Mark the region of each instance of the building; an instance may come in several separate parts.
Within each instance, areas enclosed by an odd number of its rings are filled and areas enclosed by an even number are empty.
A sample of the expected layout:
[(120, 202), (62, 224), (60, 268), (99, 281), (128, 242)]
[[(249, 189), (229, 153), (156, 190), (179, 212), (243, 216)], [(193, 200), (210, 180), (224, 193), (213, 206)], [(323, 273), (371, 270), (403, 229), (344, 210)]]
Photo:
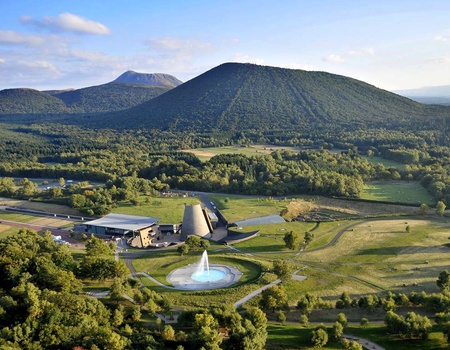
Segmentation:
[(181, 235), (180, 240), (185, 241), (189, 235), (196, 235), (207, 239), (211, 238), (211, 234), (213, 230), (212, 225), (206, 210), (202, 208), (200, 204), (191, 206), (187, 205), (186, 204), (185, 208), (182, 226), (181, 229)]
[(99, 219), (87, 222), (83, 224), (85, 233), (94, 234), (100, 236), (134, 236), (137, 234), (146, 233), (151, 236), (157, 235), (158, 231), (156, 224), (160, 219), (156, 218), (119, 214), (109, 214)]

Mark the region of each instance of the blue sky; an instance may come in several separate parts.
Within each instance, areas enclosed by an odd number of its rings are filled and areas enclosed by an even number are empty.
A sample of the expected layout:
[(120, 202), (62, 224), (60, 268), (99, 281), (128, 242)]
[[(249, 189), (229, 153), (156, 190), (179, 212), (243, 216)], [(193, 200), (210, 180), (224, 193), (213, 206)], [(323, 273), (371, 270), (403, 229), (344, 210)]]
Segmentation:
[(77, 88), (105, 83), (113, 80), (127, 70), (150, 73), (169, 73), (184, 82), (224, 62), (246, 62), (288, 68), (322, 71), (349, 76), (388, 90), (415, 88), (426, 86), (450, 85), (450, 1), (420, 0), (356, 0), (352, 1), (308, 0), (163, 0), (75, 0), (1, 0), (0, 8), (0, 88), (28, 87), (42, 90), (49, 89)]

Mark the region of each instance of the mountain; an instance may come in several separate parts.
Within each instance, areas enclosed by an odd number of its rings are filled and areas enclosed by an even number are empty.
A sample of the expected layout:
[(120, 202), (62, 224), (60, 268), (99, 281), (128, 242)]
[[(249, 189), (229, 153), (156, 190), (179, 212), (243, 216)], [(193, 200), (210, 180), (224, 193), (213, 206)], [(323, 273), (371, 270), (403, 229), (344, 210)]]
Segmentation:
[(432, 86), (414, 89), (400, 90), (392, 91), (395, 93), (404, 96), (421, 103), (428, 104), (433, 104), (450, 105), (450, 84), (445, 86)]
[(450, 109), (444, 107), (426, 106), (406, 98), (351, 78), (323, 72), (314, 72), (238, 63), (225, 63), (153, 99), (133, 108), (116, 113), (99, 116), (90, 120), (98, 126), (106, 126), (120, 128), (151, 128), (181, 130), (209, 131), (213, 130), (236, 131), (252, 129), (261, 130), (312, 128), (325, 128), (331, 126), (339, 126), (345, 128), (365, 127), (406, 128), (416, 128), (437, 117), (450, 115)]
[(52, 95), (62, 101), (72, 113), (88, 113), (107, 112), (124, 110), (140, 104), (156, 97), (168, 91), (174, 87), (170, 86), (151, 86), (127, 84), (111, 82), (106, 84), (68, 91), (56, 93)]
[(129, 70), (121, 75), (116, 80), (112, 81), (116, 83), (135, 84), (153, 86), (166, 86), (177, 87), (183, 83), (175, 77), (171, 75), (160, 73), (149, 74), (145, 73), (139, 73)]
[(0, 91), (0, 115), (62, 114), (64, 113), (75, 114), (107, 112), (119, 111), (133, 107), (156, 97), (183, 83), (176, 78), (167, 74), (147, 74), (128, 71), (112, 82), (100, 85), (77, 89), (39, 91), (31, 89), (8, 89)]
[(6, 89), (0, 91), (0, 114), (22, 114), (52, 114), (67, 113), (69, 108), (59, 99), (44, 92), (41, 92), (33, 89), (23, 88), (17, 88), (15, 89)]

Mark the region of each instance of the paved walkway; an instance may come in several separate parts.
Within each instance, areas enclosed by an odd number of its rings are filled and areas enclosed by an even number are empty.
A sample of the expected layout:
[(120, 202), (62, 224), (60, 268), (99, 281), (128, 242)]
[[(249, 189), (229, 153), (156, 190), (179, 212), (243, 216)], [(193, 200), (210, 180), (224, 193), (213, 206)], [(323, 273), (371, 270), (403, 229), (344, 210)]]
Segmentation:
[(352, 340), (357, 342), (363, 346), (363, 348), (371, 350), (387, 350), (383, 347), (382, 347), (375, 343), (366, 339), (357, 337), (352, 335), (348, 335), (344, 334), (343, 337), (349, 340)]
[(241, 305), (260, 294), (263, 291), (280, 283), (282, 282), (280, 281), (282, 280), (278, 279), (269, 284), (262, 287), (250, 293), (246, 296), (240, 300), (235, 303), (234, 306), (236, 308), (240, 307)]

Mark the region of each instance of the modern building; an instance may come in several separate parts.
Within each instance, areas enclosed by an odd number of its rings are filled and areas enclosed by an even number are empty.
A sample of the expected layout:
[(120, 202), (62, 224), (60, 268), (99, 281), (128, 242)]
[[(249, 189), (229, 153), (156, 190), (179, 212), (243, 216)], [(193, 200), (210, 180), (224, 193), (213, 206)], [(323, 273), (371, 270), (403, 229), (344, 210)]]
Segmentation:
[(185, 241), (189, 235), (196, 235), (207, 239), (211, 238), (211, 234), (213, 230), (213, 228), (206, 209), (203, 209), (200, 204), (191, 206), (187, 204), (185, 207), (183, 221), (181, 229), (181, 233), (180, 240)]
[(87, 222), (83, 224), (85, 233), (94, 234), (100, 236), (134, 236), (141, 233), (146, 233), (152, 236), (156, 235), (158, 231), (156, 223), (161, 219), (156, 218), (130, 215), (116, 214), (109, 214), (99, 219)]

